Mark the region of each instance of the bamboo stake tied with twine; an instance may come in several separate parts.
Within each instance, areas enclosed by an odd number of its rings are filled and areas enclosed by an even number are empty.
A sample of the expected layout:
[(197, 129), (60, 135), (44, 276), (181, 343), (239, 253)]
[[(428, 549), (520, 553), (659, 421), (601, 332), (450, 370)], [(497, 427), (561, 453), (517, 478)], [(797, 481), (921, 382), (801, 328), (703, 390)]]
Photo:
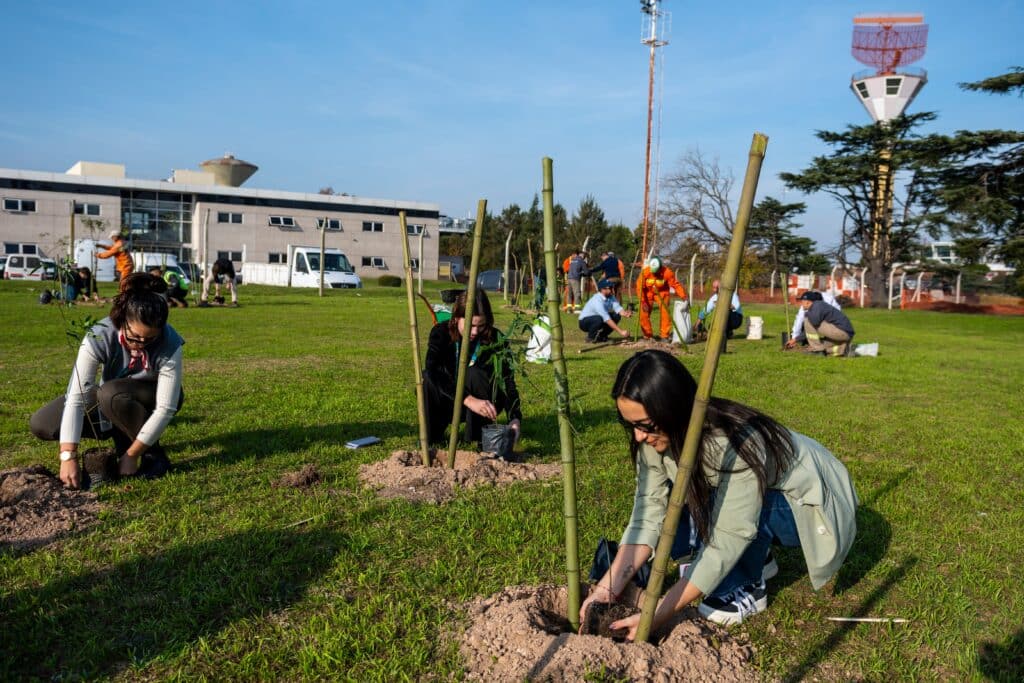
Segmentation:
[(417, 407), (419, 434), (419, 444), (423, 466), (427, 467), (431, 465), (429, 453), (428, 434), (426, 415), (425, 397), (420, 359), (420, 351), (418, 329), (412, 273), (410, 251), (407, 230), (407, 219), (405, 211), (399, 211), (399, 218), (403, 249), (403, 261), (406, 285), (410, 332), (411, 336)]
[[(658, 604), (674, 539), (685, 500), (685, 496), (696, 461), (696, 457), (703, 430), (705, 418), (725, 334), (730, 307), (728, 303), (716, 307), (704, 361), (680, 459), (657, 549), (635, 640), (647, 642)], [(719, 301), (729, 302), (735, 290), (747, 228), (768, 138), (760, 133), (755, 133), (751, 144), (744, 183), (725, 268), (720, 280)]]

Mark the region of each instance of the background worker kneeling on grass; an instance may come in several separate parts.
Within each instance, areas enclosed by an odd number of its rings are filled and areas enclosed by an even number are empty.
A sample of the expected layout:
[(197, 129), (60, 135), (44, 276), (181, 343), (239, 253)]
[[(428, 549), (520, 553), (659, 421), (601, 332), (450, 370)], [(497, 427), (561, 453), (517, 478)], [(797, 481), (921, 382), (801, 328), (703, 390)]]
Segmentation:
[[(507, 342), (494, 327), (494, 316), (485, 291), (477, 290), (471, 320), (469, 362), (465, 378), (462, 418), (466, 421), (466, 441), (480, 442), (483, 426), (494, 422), (503, 410), (508, 414), (510, 428), (515, 432), (515, 440), (519, 439), (522, 414), (513, 365), (507, 361), (512, 355)], [(466, 318), (466, 295), (463, 291), (455, 301), (450, 319), (434, 326), (430, 332), (423, 376), (428, 428), (428, 441), (432, 444), (443, 444), (445, 429), (452, 421), (457, 380), (457, 369)]]
[[(30, 419), (31, 431), (40, 439), (60, 442), (60, 478), (69, 488), (79, 488), (82, 482), (77, 453), (81, 436), (100, 440), (114, 439), (119, 476), (144, 475), (148, 477), (162, 476), (169, 467), (167, 456), (157, 442), (182, 404), (182, 337), (167, 323), (168, 306), (164, 297), (166, 282), (147, 273), (133, 273), (123, 281), (121, 292), (115, 299), (109, 315), (91, 328), (82, 340), (66, 393), (36, 411)], [(106, 462), (92, 463), (86, 458), (86, 468), (95, 483), (99, 483), (108, 466)]]
[(807, 341), (807, 352), (823, 354), (827, 356), (843, 356), (848, 354), (854, 334), (854, 329), (848, 317), (837, 308), (823, 301), (823, 297), (819, 292), (807, 291), (798, 298), (805, 313), (803, 325), (803, 334), (795, 341), (794, 346), (801, 341)]
[[(802, 548), (813, 587), (818, 590), (838, 571), (853, 543), (856, 529), (855, 512), (858, 500), (847, 469), (821, 444), (780, 424), (754, 408), (713, 396), (708, 406), (698, 453), (672, 550), (672, 558), (693, 556), (678, 582), (662, 598), (655, 613), (652, 630), (665, 623), (674, 612), (703, 597), (698, 612), (715, 623), (734, 624), (767, 608), (766, 580), (778, 569), (768, 554), (772, 542)], [(638, 474), (633, 512), (613, 561), (581, 607), (580, 621), (585, 624), (585, 611), (591, 602), (617, 602), (637, 572), (650, 560), (659, 538), (697, 390), (697, 383), (678, 359), (663, 351), (649, 350), (634, 355), (620, 367), (612, 392)], [(628, 629), (628, 639), (635, 638), (639, 614), (610, 624), (611, 630)]]

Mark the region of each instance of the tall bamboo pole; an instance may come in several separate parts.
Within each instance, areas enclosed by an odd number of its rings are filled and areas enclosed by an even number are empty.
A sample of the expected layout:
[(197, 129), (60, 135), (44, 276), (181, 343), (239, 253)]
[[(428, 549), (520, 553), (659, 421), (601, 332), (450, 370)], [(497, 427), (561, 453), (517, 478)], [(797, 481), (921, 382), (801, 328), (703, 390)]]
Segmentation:
[(418, 293), (422, 295), (423, 289), (424, 254), (423, 253), (424, 238), (426, 231), (426, 226), (422, 225), (418, 237), (418, 257), (417, 280)]
[(458, 370), (448, 455), (448, 467), (454, 469), (459, 429), (461, 422), (465, 383), (468, 362), (473, 313), (475, 305), (479, 259), (483, 226), (486, 215), (487, 200), (482, 199), (478, 201), (477, 221), (475, 225), (465, 310), (466, 320), (463, 327), (462, 341), (458, 363)]
[(735, 225), (724, 271), (720, 279), (719, 301), (714, 318), (687, 432), (659, 541), (636, 636), (637, 641), (647, 641), (661, 591), (668, 561), (695, 461), (720, 354), (725, 336), (731, 301), (740, 267), (747, 228), (768, 138), (760, 133), (755, 133), (751, 145), (746, 173)]
[(410, 251), (407, 232), (407, 220), (405, 211), (399, 211), (399, 217), (403, 248), (403, 263), (405, 274), (410, 331), (411, 337), (419, 429), (419, 440), (422, 462), (425, 467), (430, 467), (430, 462), (425, 402), (422, 373), (420, 362), (420, 350), (414, 288), (412, 280), (412, 273)]
[(75, 203), (73, 199), (70, 203), (70, 218), (68, 258), (68, 262), (71, 267), (75, 264), (75, 256), (76, 252), (75, 247)]
[[(563, 488), (563, 510), (566, 539), (566, 563), (568, 587), (567, 617), (574, 632), (579, 630), (579, 614), (581, 593), (577, 530), (577, 511), (575, 466), (573, 438), (569, 416), (569, 384), (565, 359), (563, 351), (564, 337), (557, 288), (548, 287), (546, 292), (547, 308), (551, 323), (551, 356), (555, 374), (557, 411), (562, 460)], [(554, 244), (553, 161), (546, 156), (542, 159), (543, 177), (543, 229), (545, 270), (548, 281), (552, 282), (557, 271), (557, 258)]]
[(510, 229), (506, 240), (505, 247), (504, 269), (503, 278), (503, 299), (505, 303), (508, 303), (509, 276), (509, 262), (510, 244), (514, 231), (515, 230)]

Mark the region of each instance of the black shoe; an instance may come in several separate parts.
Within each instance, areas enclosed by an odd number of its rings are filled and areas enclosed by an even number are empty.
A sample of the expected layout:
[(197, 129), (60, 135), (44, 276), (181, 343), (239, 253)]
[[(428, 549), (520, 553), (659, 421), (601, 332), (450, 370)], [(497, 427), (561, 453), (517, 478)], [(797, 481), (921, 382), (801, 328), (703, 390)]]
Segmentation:
[(84, 452), (82, 458), (84, 474), (83, 481), (88, 481), (88, 485), (83, 488), (95, 488), (114, 481), (118, 480), (118, 460), (116, 452), (110, 448), (93, 448)]
[(765, 584), (763, 580), (757, 583), (735, 589), (732, 593), (719, 597), (706, 597), (698, 608), (699, 613), (712, 622), (725, 626), (740, 624), (747, 618), (765, 610), (767, 606), (767, 596)]
[(155, 479), (163, 476), (170, 470), (171, 464), (163, 447), (157, 444), (150, 447), (149, 450), (142, 455), (138, 472), (141, 476), (147, 479)]
[(206, 301), (201, 301), (198, 303), (198, 307), (210, 307), (210, 304)]
[(598, 341), (597, 337), (589, 334), (586, 337), (586, 342), (589, 343), (597, 343)]

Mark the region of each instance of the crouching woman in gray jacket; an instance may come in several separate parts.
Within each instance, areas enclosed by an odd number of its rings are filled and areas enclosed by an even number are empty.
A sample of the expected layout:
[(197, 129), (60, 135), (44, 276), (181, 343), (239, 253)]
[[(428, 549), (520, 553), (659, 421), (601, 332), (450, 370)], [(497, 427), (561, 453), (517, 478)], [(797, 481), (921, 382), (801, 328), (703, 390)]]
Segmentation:
[[(705, 618), (720, 624), (736, 624), (768, 607), (765, 580), (778, 571), (769, 553), (771, 543), (802, 548), (812, 585), (818, 590), (837, 572), (850, 549), (856, 532), (855, 512), (858, 500), (847, 469), (820, 443), (788, 429), (755, 409), (721, 398), (710, 399), (701, 440), (672, 552), (672, 558), (691, 557), (678, 582), (662, 597), (654, 616), (653, 629), (661, 625), (676, 611), (703, 597), (698, 609)], [(612, 392), (636, 467), (637, 480), (633, 511), (613, 562), (581, 606), (580, 619), (591, 602), (616, 602), (653, 553), (659, 538), (697, 390), (696, 381), (675, 356), (653, 349), (636, 354), (620, 367)], [(611, 624), (612, 629), (628, 629), (628, 639), (634, 639), (639, 620), (639, 614)]]
[[(117, 457), (117, 474), (124, 476), (139, 474), (155, 477), (166, 472), (170, 462), (157, 442), (183, 402), (182, 381), (182, 338), (167, 322), (166, 282), (147, 273), (135, 273), (125, 279), (108, 317), (93, 326), (82, 341), (66, 392), (35, 412), (29, 421), (32, 432), (41, 439), (60, 442), (60, 478), (68, 487), (79, 488), (83, 481), (79, 465), (78, 447), (82, 436), (100, 440), (113, 439)], [(94, 467), (87, 461), (85, 467), (94, 480), (102, 480), (106, 463)]]

